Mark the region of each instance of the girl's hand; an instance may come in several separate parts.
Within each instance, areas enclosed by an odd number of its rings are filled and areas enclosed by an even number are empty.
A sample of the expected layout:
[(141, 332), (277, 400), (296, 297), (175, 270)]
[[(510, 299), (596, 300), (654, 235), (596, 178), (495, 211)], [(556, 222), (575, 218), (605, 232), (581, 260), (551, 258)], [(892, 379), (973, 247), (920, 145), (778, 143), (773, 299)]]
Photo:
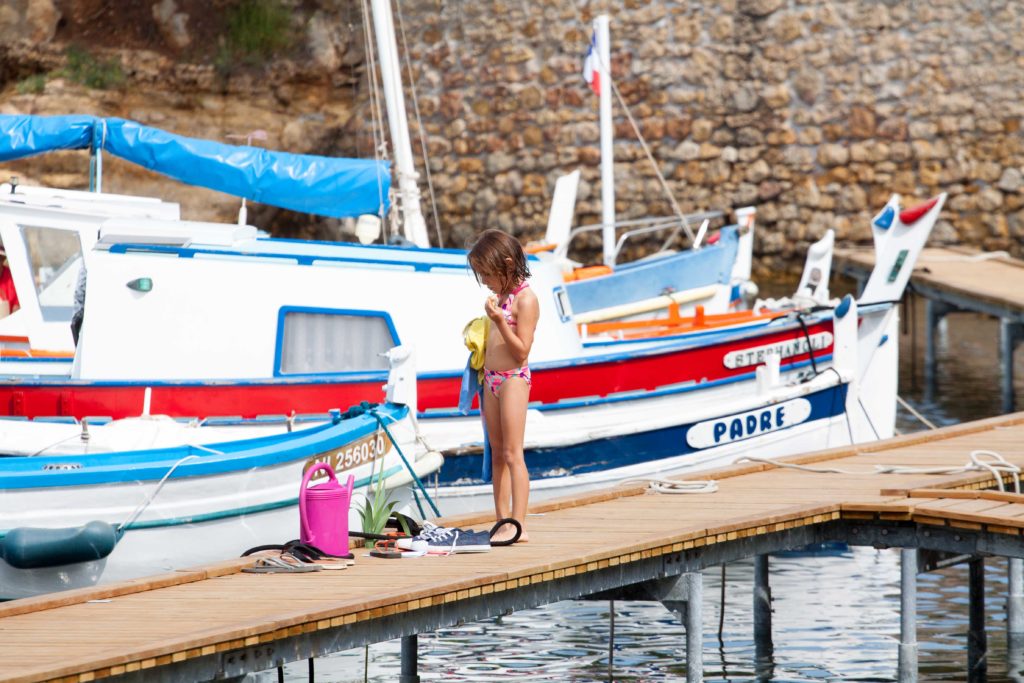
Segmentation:
[(502, 311), (497, 307), (497, 297), (491, 296), (486, 299), (484, 306), (485, 313), (492, 322), (497, 323), (501, 321), (503, 317)]

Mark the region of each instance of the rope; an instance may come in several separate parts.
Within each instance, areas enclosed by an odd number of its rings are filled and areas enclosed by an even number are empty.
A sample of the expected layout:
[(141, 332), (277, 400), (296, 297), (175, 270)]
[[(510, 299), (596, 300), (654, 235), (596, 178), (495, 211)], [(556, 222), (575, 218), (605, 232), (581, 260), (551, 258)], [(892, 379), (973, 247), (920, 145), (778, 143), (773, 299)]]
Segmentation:
[(189, 460), (198, 458), (198, 455), (192, 454), (182, 458), (172, 465), (160, 481), (155, 489), (145, 501), (121, 524), (115, 529), (119, 539), (127, 529), (130, 524), (134, 523), (141, 514), (151, 503), (159, 493), (172, 473), (176, 470), (179, 465)]
[[(682, 211), (671, 192), (654, 158), (619, 90), (613, 80), (609, 77), (609, 81), (615, 94), (627, 117), (648, 160), (651, 164), (662, 188), (668, 198), (674, 212), (679, 220), (691, 243), (695, 240), (695, 236), (685, 215)], [(610, 75), (611, 71), (610, 66), (606, 66), (606, 71)], [(599, 53), (596, 58), (600, 59)]]
[[(367, 412), (375, 417), (379, 426), (383, 429), (398, 453), (403, 463), (417, 486), (429, 505), (435, 516), (440, 517), (441, 513), (426, 489), (423, 483), (416, 473), (404, 454), (397, 441), (391, 433), (381, 415), (376, 411), (375, 407), (365, 402), (359, 406)], [(346, 414), (355, 409), (355, 407), (349, 409)]]
[(920, 421), (929, 428), (933, 430), (938, 428), (935, 424), (931, 422), (915, 409), (905, 400), (897, 394), (896, 398), (898, 403)]
[(410, 60), (400, 0), (396, 0), (395, 4), (397, 11), (399, 28), (401, 35), (409, 81), (410, 90), (414, 112), (418, 128), (421, 151), (434, 223), (439, 248), (444, 246), (438, 212), (436, 198), (433, 186), (427, 147), (425, 142), (426, 136), (418, 104), (418, 99), (413, 76), (414, 76)]
[(656, 493), (671, 494), (700, 494), (713, 493), (718, 490), (718, 482), (711, 480), (694, 480), (690, 481), (655, 478), (635, 478), (622, 481), (621, 484), (632, 483), (648, 483), (648, 489)]
[(748, 456), (738, 459), (735, 463), (751, 462), (768, 464), (779, 467), (814, 473), (823, 473), (853, 475), (896, 474), (932, 474), (936, 475), (955, 474), (977, 471), (988, 471), (996, 481), (1001, 491), (1004, 490), (1003, 475), (1009, 473), (1013, 478), (1016, 492), (1020, 493), (1020, 467), (1007, 461), (997, 452), (986, 450), (975, 450), (970, 452), (970, 461), (961, 467), (935, 467), (931, 468), (900, 465), (874, 465), (872, 471), (833, 468), (815, 467), (786, 462), (764, 457)]
[[(370, 88), (371, 126), (375, 161), (380, 162), (385, 155), (385, 146), (380, 101), (379, 86), (377, 80), (377, 72), (375, 54), (370, 36), (372, 21), (366, 0), (362, 0), (364, 35), (365, 48), (369, 65), (369, 71), (368, 75)], [(379, 211), (382, 222), (385, 214), (385, 199), (383, 195), (383, 182), (380, 168), (382, 164), (378, 163), (377, 168)]]

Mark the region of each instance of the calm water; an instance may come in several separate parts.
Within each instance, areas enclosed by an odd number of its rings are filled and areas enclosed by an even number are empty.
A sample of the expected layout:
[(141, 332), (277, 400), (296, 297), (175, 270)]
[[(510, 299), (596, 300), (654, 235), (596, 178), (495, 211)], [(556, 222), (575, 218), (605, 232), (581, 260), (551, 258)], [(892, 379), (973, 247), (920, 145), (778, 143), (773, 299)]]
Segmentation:
[[(704, 576), (704, 669), (706, 681), (755, 681), (795, 682), (896, 680), (899, 627), (899, 551), (852, 548), (845, 551), (811, 556), (770, 558), (775, 654), (767, 667), (755, 671), (751, 600), (753, 571), (750, 561), (727, 566), (725, 607), (720, 602), (721, 568), (708, 569)], [(423, 680), (468, 681), (685, 681), (685, 632), (678, 620), (658, 603), (616, 602), (613, 666), (609, 674), (609, 604), (605, 602), (568, 601), (420, 636), (420, 674)], [(938, 385), (934, 400), (923, 399), (923, 301), (904, 310), (907, 321), (901, 340), (901, 395), (937, 424), (950, 424), (999, 414), (998, 326), (995, 320), (967, 314), (951, 315), (941, 328)], [(921, 681), (961, 681), (966, 679), (967, 567), (962, 565), (918, 576), (918, 630)], [(1005, 633), (1006, 562), (987, 560), (986, 593), (989, 652), (989, 682), (1024, 681), (1024, 663), (1019, 655), (1008, 656)], [(316, 682), (391, 681), (398, 679), (400, 644), (394, 641), (317, 659)], [(308, 681), (306, 662), (286, 666), (286, 681)], [(902, 433), (923, 429), (912, 416), (901, 411), (898, 428)], [(910, 359), (915, 329), (909, 313), (916, 313), (916, 362)], [(277, 681), (275, 671), (260, 675), (261, 683)], [(721, 639), (717, 627), (724, 612)], [(1024, 393), (1018, 383), (1018, 406)], [(1015, 376), (1024, 376), (1020, 363)]]

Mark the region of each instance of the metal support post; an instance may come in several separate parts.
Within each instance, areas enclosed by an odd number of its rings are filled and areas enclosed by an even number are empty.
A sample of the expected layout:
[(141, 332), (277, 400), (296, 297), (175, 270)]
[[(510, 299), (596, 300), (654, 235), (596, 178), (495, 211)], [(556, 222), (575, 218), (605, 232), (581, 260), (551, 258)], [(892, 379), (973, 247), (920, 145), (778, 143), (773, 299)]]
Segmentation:
[(925, 333), (926, 337), (924, 374), (925, 378), (925, 400), (933, 400), (935, 393), (937, 360), (936, 355), (936, 329), (941, 321), (952, 309), (948, 304), (926, 298), (925, 305)]
[(671, 588), (660, 600), (667, 609), (680, 614), (686, 630), (686, 649), (687, 683), (703, 683), (702, 611), (703, 589), (702, 574), (698, 572), (681, 574)]
[(418, 675), (418, 635), (415, 634), (401, 637), (401, 669), (399, 679), (400, 683), (420, 683), (420, 678)]
[(901, 551), (901, 605), (900, 638), (898, 660), (898, 680), (902, 683), (916, 683), (918, 679), (918, 648), (916, 636), (916, 602), (918, 559), (918, 550), (904, 547)]
[(764, 664), (769, 664), (773, 653), (771, 592), (769, 581), (769, 556), (765, 554), (754, 556), (754, 579), (753, 602), (755, 656), (755, 664), (759, 671)]
[(980, 558), (974, 558), (968, 563), (969, 571), (969, 621), (968, 634), (967, 671), (969, 683), (983, 683), (987, 677), (987, 640), (985, 628), (984, 581), (984, 560)]
[(1024, 638), (1024, 560), (1017, 558), (1008, 558), (1008, 607), (1007, 628), (1009, 637)]
[(1000, 321), (1000, 349), (1001, 377), (1002, 409), (1004, 413), (1014, 412), (1015, 399), (1014, 384), (1014, 352), (1022, 337), (1022, 324), (1003, 317)]
[(703, 683), (703, 669), (702, 662), (703, 654), (702, 635), (703, 621), (702, 616), (703, 586), (702, 575), (699, 571), (685, 574), (683, 578), (687, 585), (688, 599), (686, 604), (685, 621), (687, 648), (687, 683)]
[(1017, 558), (1008, 558), (1007, 646), (1007, 664), (1011, 671), (1019, 671), (1024, 663), (1024, 560)]

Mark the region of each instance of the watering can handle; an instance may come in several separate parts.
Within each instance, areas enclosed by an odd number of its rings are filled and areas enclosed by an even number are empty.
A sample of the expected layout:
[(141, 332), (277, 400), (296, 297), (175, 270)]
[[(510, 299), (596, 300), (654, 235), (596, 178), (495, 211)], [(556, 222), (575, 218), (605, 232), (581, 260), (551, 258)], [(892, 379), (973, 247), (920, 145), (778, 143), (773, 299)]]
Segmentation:
[[(302, 533), (308, 536), (309, 530), (307, 525), (306, 506), (306, 493), (308, 484), (313, 475), (320, 470), (325, 470), (328, 472), (330, 479), (337, 483), (337, 479), (332, 467), (328, 463), (322, 462), (318, 462), (308, 469), (304, 475), (300, 488), (299, 499), (300, 524)], [(353, 479), (351, 474), (349, 480)]]

